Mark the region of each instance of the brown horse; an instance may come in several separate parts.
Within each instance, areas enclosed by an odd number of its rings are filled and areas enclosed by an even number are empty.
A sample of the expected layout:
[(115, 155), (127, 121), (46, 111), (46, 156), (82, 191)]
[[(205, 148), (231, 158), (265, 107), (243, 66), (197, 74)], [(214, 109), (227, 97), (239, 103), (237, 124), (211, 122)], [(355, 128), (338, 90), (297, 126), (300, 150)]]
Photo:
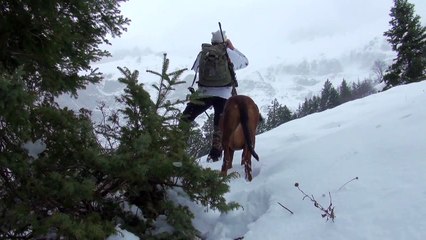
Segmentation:
[(256, 160), (260, 160), (254, 149), (256, 129), (259, 123), (262, 119), (258, 107), (250, 97), (242, 95), (237, 95), (229, 98), (226, 103), (221, 117), (220, 126), (223, 135), (222, 138), (222, 144), (224, 152), (222, 170), (222, 174), (226, 175), (228, 169), (232, 168), (232, 164), (234, 151), (243, 149), (241, 165), (244, 165), (245, 171), (245, 176), (248, 181), (252, 181), (251, 154)]

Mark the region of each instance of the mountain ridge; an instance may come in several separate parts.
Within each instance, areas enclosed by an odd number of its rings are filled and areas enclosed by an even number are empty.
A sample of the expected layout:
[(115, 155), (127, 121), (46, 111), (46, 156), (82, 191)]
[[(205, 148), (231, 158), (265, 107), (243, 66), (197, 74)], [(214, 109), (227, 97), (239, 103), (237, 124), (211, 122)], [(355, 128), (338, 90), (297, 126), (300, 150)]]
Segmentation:
[[(263, 114), (267, 113), (267, 109), (273, 100), (277, 99), (280, 104), (285, 105), (294, 112), (305, 99), (315, 95), (319, 95), (325, 81), (329, 80), (336, 88), (344, 79), (349, 83), (360, 81), (367, 79), (376, 80), (372, 67), (375, 61), (379, 60), (389, 65), (395, 55), (383, 37), (376, 37), (358, 48), (349, 50), (344, 54), (338, 57), (328, 57), (323, 55), (292, 62), (289, 60), (272, 63), (267, 67), (250, 66), (237, 72), (237, 77), (239, 82), (238, 93), (252, 97), (259, 106)], [(123, 86), (117, 80), (121, 75), (116, 67), (127, 67), (132, 71), (137, 69), (140, 73), (139, 81), (144, 84), (146, 89), (152, 96), (156, 96), (155, 90), (151, 85), (159, 83), (158, 76), (146, 72), (146, 70), (161, 71), (164, 53), (156, 52), (149, 48), (141, 50), (135, 46), (113, 52), (113, 57), (93, 64), (93, 68), (98, 68), (103, 74), (104, 80), (96, 85), (88, 85), (86, 89), (78, 92), (79, 98), (74, 99), (66, 95), (59, 97), (59, 104), (73, 109), (86, 108), (97, 114), (96, 108), (100, 101), (104, 101), (108, 107), (115, 108), (119, 106), (115, 103), (115, 97), (122, 92)], [(173, 99), (184, 99), (189, 92), (187, 88), (193, 83), (194, 73), (188, 69), (181, 77), (186, 83), (177, 86), (175, 91), (169, 97)], [(166, 54), (170, 61), (170, 71), (191, 67), (194, 59), (186, 56), (179, 56), (172, 54)], [(199, 120), (204, 122), (204, 114)]]

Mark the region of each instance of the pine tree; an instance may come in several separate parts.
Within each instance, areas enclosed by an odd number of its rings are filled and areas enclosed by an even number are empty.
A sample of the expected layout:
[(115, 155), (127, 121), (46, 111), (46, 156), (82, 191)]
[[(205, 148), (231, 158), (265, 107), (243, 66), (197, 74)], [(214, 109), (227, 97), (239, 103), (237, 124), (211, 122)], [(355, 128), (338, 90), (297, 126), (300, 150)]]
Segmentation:
[(0, 239), (20, 239), (41, 238), (50, 233), (56, 238), (64, 237), (76, 239), (102, 239), (116, 230), (111, 214), (117, 208), (110, 208), (111, 212), (105, 213), (110, 201), (104, 198), (97, 190), (97, 166), (102, 162), (101, 149), (94, 134), (89, 112), (83, 109), (79, 112), (59, 107), (54, 98), (63, 93), (70, 93), (76, 96), (77, 90), (85, 87), (86, 83), (98, 83), (101, 75), (91, 68), (90, 63), (110, 54), (97, 46), (104, 43), (108, 44), (107, 35), (120, 36), (129, 20), (123, 17), (118, 9), (119, 1), (96, 0), (71, 3), (67, 1), (25, 1), (3, 0), (0, 5), (0, 85), (0, 189)]
[(314, 96), (308, 100), (308, 114), (310, 114), (321, 111), (320, 109), (321, 98), (317, 96)]
[[(120, 15), (118, 7), (121, 0), (112, 1), (98, 0), (85, 1), (77, 4), (71, 4), (67, 1), (50, 1), (46, 2), (38, 1), (25, 2), (10, 0), (3, 0), (0, 9), (0, 31), (2, 35), (0, 46), (2, 50), (0, 56), (1, 70), (12, 74), (20, 65), (23, 69), (27, 90), (33, 92), (42, 100), (51, 101), (51, 97), (65, 92), (75, 94), (77, 89), (83, 88), (88, 82), (95, 83), (100, 81), (100, 73), (93, 72), (89, 64), (105, 56), (110, 56), (108, 52), (99, 49), (98, 46), (103, 43), (109, 43), (106, 35), (120, 36), (129, 20)], [(79, 75), (84, 71), (89, 74)]]
[(310, 110), (311, 108), (309, 104), (309, 99), (305, 98), (304, 102), (301, 105), (300, 103), (297, 111), (297, 118), (301, 118), (310, 114)]
[(209, 115), (204, 123), (202, 127), (202, 131), (204, 136), (203, 139), (203, 155), (205, 155), (210, 151), (212, 144), (213, 135), (214, 131), (214, 117), (213, 115)]
[(397, 56), (394, 60), (393, 64), (389, 67), (384, 76), (384, 80), (388, 88), (398, 85), (408, 83), (420, 81), (426, 79), (426, 27), (421, 26), (420, 18), (418, 15), (414, 15), (414, 5), (405, 0), (394, 0), (394, 5), (391, 10), (390, 14), (391, 18), (390, 24), (392, 28), (384, 33), (392, 47), (393, 50), (397, 52)]
[[(121, 68), (124, 77), (119, 80), (126, 85), (125, 92), (118, 100), (123, 106), (119, 111), (106, 114), (103, 122), (94, 127), (88, 110), (82, 109), (77, 112), (59, 106), (55, 101), (55, 96), (64, 93), (75, 94), (88, 83), (97, 83), (101, 75), (92, 69), (89, 64), (109, 54), (97, 48), (99, 44), (108, 43), (107, 34), (119, 36), (128, 22), (120, 13), (118, 6), (121, 1), (24, 1), (4, 0), (0, 8), (0, 46), (2, 50), (0, 56), (0, 239), (104, 239), (114, 232), (117, 225), (145, 238), (151, 238), (154, 220), (160, 215), (166, 216), (167, 221), (174, 229), (174, 238), (192, 239), (197, 233), (191, 222), (193, 214), (185, 207), (173, 202), (168, 193), (176, 190), (191, 200), (209, 208), (227, 211), (237, 207), (236, 203), (226, 203), (223, 194), (229, 190), (227, 183), (232, 176), (222, 178), (217, 171), (202, 168), (185, 152), (186, 142), (181, 130), (177, 125), (178, 113), (175, 103), (167, 99), (167, 95), (179, 81), (180, 71), (165, 74), (168, 67), (168, 60), (164, 60), (162, 72), (156, 74), (161, 77), (160, 84), (156, 85), (158, 93), (156, 100), (152, 101), (149, 95), (138, 82), (138, 73)], [(171, 238), (170, 233), (158, 237)], [(129, 211), (130, 207), (137, 208), (135, 212)]]
[(329, 99), (327, 107), (327, 109), (330, 109), (335, 107), (339, 105), (340, 105), (341, 102), (339, 93), (338, 92), (333, 86), (331, 89), (331, 90)]
[(268, 108), (267, 119), (266, 124), (269, 129), (272, 129), (278, 126), (280, 121), (279, 118), (279, 109), (280, 105), (277, 99), (275, 98), (271, 103), (270, 107), (269, 105)]
[(293, 114), (289, 108), (285, 105), (280, 107), (278, 112), (280, 121), (279, 125), (280, 125), (287, 122), (292, 120), (292, 116)]
[(321, 111), (332, 108), (339, 105), (340, 104), (339, 95), (337, 91), (333, 86), (331, 82), (327, 79), (327, 80), (324, 84), (321, 94), (320, 107)]
[(193, 126), (191, 126), (191, 130), (190, 135), (187, 141), (187, 151), (189, 155), (198, 158), (207, 154), (210, 149), (210, 147), (209, 143), (206, 139), (202, 131), (197, 123), (193, 122)]
[[(168, 60), (164, 54), (162, 73), (148, 71), (160, 77), (160, 84), (154, 86), (159, 91), (156, 101), (152, 102), (149, 95), (138, 82), (138, 71), (132, 73), (127, 69), (120, 69), (125, 76), (119, 80), (126, 85), (125, 94), (117, 100), (124, 105), (118, 113), (123, 117), (116, 117), (112, 116), (108, 118), (117, 121), (121, 119), (127, 120), (123, 123), (113, 122), (99, 127), (104, 130), (113, 129), (113, 132), (97, 131), (105, 136), (115, 136), (121, 144), (116, 148), (108, 151), (113, 153), (109, 161), (112, 163), (107, 176), (110, 181), (107, 186), (114, 185), (115, 180), (120, 179), (119, 191), (124, 193), (121, 197), (139, 208), (145, 218), (136, 220), (136, 215), (123, 215), (123, 219), (128, 220), (121, 226), (142, 236), (148, 237), (155, 228), (154, 221), (160, 215), (166, 216), (166, 220), (175, 230), (171, 233), (163, 233), (160, 238), (193, 239), (198, 233), (191, 223), (193, 215), (187, 207), (182, 206), (175, 202), (169, 196), (168, 191), (176, 191), (184, 193), (190, 200), (212, 209), (216, 209), (222, 212), (226, 212), (237, 207), (237, 203), (226, 203), (223, 194), (230, 190), (226, 183), (235, 175), (231, 175), (223, 178), (218, 171), (203, 168), (197, 164), (195, 158), (186, 152), (186, 142), (187, 138), (178, 123), (180, 112), (176, 106), (183, 102), (179, 100), (172, 102), (168, 100), (168, 96), (177, 84), (184, 83), (178, 80), (184, 69), (167, 74)], [(111, 127), (115, 125), (120, 126), (119, 128)], [(124, 164), (124, 168), (119, 166)]]
[(343, 103), (347, 102), (352, 100), (352, 92), (350, 88), (345, 79), (343, 79), (341, 84), (339, 88), (340, 102)]
[(287, 106), (283, 106), (279, 103), (277, 99), (274, 99), (271, 103), (271, 104), (268, 108), (267, 120), (263, 122), (265, 122), (263, 126), (261, 121), (261, 127), (266, 131), (275, 128), (280, 125), (291, 120), (292, 120), (292, 113), (288, 108)]
[(192, 128), (191, 126), (191, 131), (190, 136), (188, 140), (188, 151), (190, 152), (191, 156), (198, 158), (208, 154), (211, 148), (211, 144), (213, 132), (214, 124), (213, 117), (209, 116), (206, 120), (201, 128), (194, 122)]
[(261, 121), (260, 120), (257, 130), (256, 135), (259, 134), (263, 133), (269, 130), (268, 128), (265, 120)]

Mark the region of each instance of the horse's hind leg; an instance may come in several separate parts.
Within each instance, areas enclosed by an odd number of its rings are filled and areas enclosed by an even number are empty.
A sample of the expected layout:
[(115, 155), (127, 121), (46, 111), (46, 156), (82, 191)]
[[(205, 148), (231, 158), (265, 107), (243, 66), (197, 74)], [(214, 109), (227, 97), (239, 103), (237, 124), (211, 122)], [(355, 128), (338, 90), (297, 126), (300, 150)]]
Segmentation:
[(245, 172), (245, 176), (246, 180), (251, 181), (252, 179), (252, 173), (251, 158), (251, 154), (248, 148), (246, 146), (243, 151), (242, 162), (244, 166)]
[(234, 152), (234, 150), (230, 149), (229, 150), (229, 161), (227, 163), (227, 169), (231, 169), (232, 167)]
[(227, 176), (227, 170), (231, 168), (232, 168), (233, 154), (234, 156), (234, 150), (230, 149), (229, 147), (225, 147), (224, 150), (223, 162), (221, 171), (223, 175)]
[(222, 175), (226, 176), (227, 174), (227, 169), (228, 171), (227, 164), (228, 160), (229, 162), (229, 147), (224, 147), (224, 151), (222, 167), (221, 171)]

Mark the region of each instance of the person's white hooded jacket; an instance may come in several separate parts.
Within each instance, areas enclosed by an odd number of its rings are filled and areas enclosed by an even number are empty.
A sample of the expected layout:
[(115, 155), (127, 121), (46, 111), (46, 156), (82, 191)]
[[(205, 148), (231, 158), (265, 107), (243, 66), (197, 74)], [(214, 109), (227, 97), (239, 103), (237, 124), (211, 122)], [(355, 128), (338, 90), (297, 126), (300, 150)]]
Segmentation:
[[(224, 87), (211, 87), (199, 86), (196, 92), (202, 96), (216, 96), (228, 99), (231, 95), (232, 90), (232, 86)], [(234, 71), (244, 68), (248, 66), (248, 60), (245, 55), (235, 48), (233, 49), (227, 48), (227, 52), (230, 59), (234, 67)], [(218, 43), (222, 42), (222, 36), (219, 30), (215, 32), (212, 32), (212, 38), (211, 43)], [(197, 57), (191, 69), (198, 72), (199, 63), (201, 54), (200, 52)], [(223, 34), (225, 41), (227, 39), (224, 30)]]

